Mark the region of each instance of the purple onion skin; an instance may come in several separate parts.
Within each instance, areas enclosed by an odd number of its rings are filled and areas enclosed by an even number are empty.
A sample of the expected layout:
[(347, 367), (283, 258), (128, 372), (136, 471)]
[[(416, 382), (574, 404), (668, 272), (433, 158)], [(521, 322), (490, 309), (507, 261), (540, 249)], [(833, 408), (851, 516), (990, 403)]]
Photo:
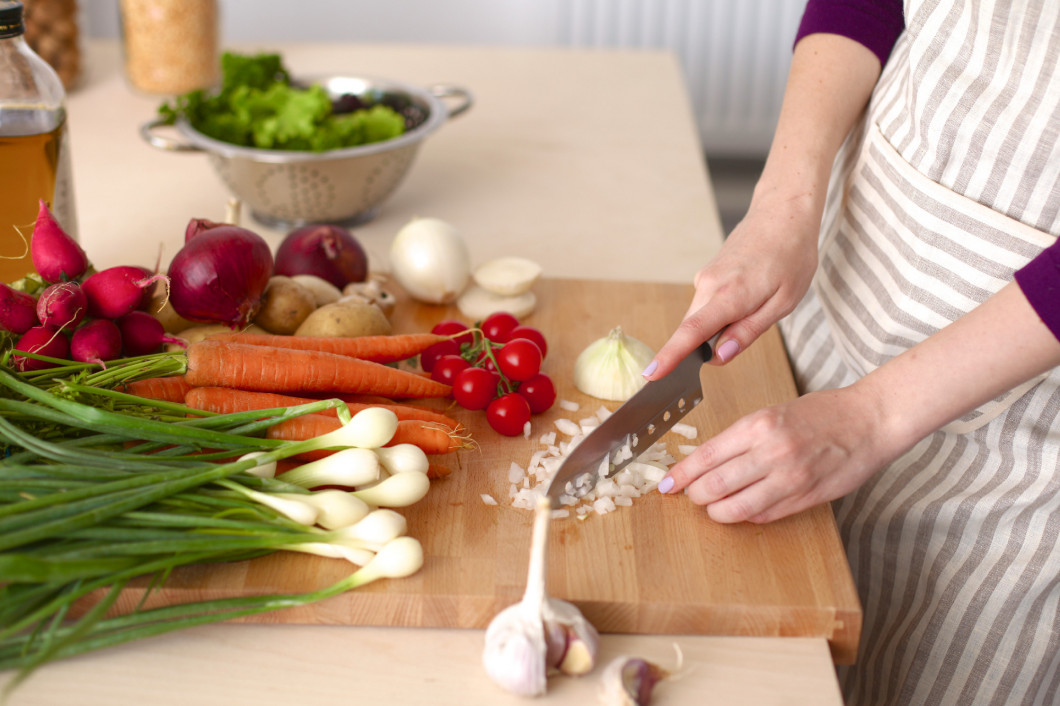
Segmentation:
[[(35, 326), (26, 331), (20, 338), (14, 347), (15, 349), (61, 359), (69, 359), (69, 341), (64, 333), (51, 330), (42, 326)], [(17, 355), (13, 355), (12, 359), (17, 369), (24, 372), (54, 367), (58, 364)]]
[(39, 323), (36, 311), (36, 300), (29, 294), (12, 288), (4, 283), (0, 283), (0, 328), (15, 334), (22, 334)]
[(122, 352), (122, 336), (117, 324), (108, 319), (94, 319), (75, 330), (71, 336), (70, 345), (70, 356), (74, 361), (98, 363), (119, 358)]
[(74, 330), (86, 316), (87, 298), (81, 286), (75, 282), (60, 282), (49, 285), (42, 291), (37, 301), (36, 316), (42, 325), (52, 330)]
[(120, 331), (122, 349), (125, 355), (130, 357), (151, 354), (159, 351), (167, 339), (162, 323), (150, 313), (143, 311), (133, 311), (117, 320), (117, 327)]
[(94, 273), (84, 280), (82, 287), (87, 298), (89, 317), (116, 319), (129, 312), (142, 307), (147, 299), (150, 285), (154, 281), (146, 275), (144, 268), (133, 266), (116, 266)]
[(246, 229), (229, 225), (223, 225), (199, 232), (175, 255), (168, 270), (170, 281), (170, 301), (175, 311), (187, 320), (203, 323), (218, 322), (237, 328), (247, 325), (261, 304), (261, 297), (273, 272), (273, 259), (269, 246), (260, 236)]
[(302, 274), (317, 275), (342, 290), (349, 283), (366, 281), (368, 271), (367, 256), (362, 246), (347, 230), (337, 226), (320, 224), (305, 226), (291, 231), (280, 244), (276, 256), (276, 274), (290, 276)]
[(39, 211), (34, 227), (30, 244), (31, 259), (34, 267), (45, 282), (52, 283), (78, 279), (88, 270), (89, 262), (87, 256), (76, 241), (65, 232), (55, 219), (45, 202), (41, 199)]
[(224, 224), (211, 221), (207, 219), (190, 219), (186, 228), (185, 235), (185, 244), (197, 235), (203, 232), (220, 226)]

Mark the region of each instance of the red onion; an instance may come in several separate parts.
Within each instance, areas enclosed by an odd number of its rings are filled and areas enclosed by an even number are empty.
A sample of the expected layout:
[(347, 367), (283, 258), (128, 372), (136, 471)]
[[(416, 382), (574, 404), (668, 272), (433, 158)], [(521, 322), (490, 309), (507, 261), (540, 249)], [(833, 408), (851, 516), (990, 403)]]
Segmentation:
[(332, 225), (309, 225), (291, 231), (280, 244), (276, 256), (276, 274), (290, 276), (305, 274), (315, 275), (342, 289), (351, 282), (362, 282), (366, 280), (368, 271), (367, 255), (358, 241), (345, 229)]
[(196, 233), (174, 257), (168, 270), (170, 281), (170, 302), (177, 313), (189, 321), (226, 323), (234, 328), (246, 325), (260, 306), (261, 298), (273, 270), (273, 260), (269, 246), (260, 236), (246, 229), (230, 225), (222, 225)]

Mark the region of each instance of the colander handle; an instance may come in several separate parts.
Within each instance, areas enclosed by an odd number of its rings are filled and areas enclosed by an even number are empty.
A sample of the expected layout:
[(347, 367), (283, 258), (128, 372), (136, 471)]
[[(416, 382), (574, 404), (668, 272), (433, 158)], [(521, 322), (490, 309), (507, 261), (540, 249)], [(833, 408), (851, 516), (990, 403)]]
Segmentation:
[(201, 148), (174, 138), (155, 134), (153, 131), (160, 127), (166, 126), (168, 122), (163, 118), (159, 118), (143, 124), (140, 128), (140, 133), (142, 137), (147, 143), (156, 148), (169, 151), (192, 152), (201, 152)]
[(448, 107), (448, 116), (451, 118), (458, 116), (468, 110), (473, 105), (473, 95), (466, 89), (458, 86), (446, 84), (436, 84), (428, 88), (432, 95), (440, 99), (455, 99), (454, 103)]

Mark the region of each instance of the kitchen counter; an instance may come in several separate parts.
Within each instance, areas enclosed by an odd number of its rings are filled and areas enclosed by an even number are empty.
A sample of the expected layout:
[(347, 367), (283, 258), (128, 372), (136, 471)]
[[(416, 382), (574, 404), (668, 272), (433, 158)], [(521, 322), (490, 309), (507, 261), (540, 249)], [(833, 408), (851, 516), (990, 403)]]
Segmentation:
[[(375, 45), (285, 45), (259, 48), (281, 51), (294, 71), (315, 72), (344, 70), (426, 84), (444, 82), (462, 85), (475, 93), (475, 105), (427, 140), (409, 176), (374, 221), (354, 230), (377, 266), (384, 267), (389, 238), (412, 216), (436, 216), (460, 227), (478, 261), (513, 252), (543, 262), (547, 277), (686, 283), (722, 243), (719, 220), (676, 61), (666, 53)], [(351, 626), (229, 624), (194, 629), (47, 666), (17, 691), (11, 705), (74, 703), (83, 704), (338, 704), (356, 700), (369, 703), (496, 704), (525, 702), (500, 692), (480, 669), (482, 630)], [(137, 127), (151, 118), (159, 99), (133, 94), (121, 76), (116, 45), (105, 43), (89, 45), (87, 80), (69, 99), (80, 240), (96, 266), (166, 262), (179, 247), (189, 217), (222, 218), (228, 194), (203, 155), (163, 153), (141, 142)], [(658, 687), (656, 703), (737, 704), (841, 704), (826, 639), (819, 637), (747, 637), (606, 634), (603, 638), (602, 661), (618, 654), (638, 654), (675, 669), (677, 677)], [(596, 679), (553, 679), (545, 703), (588, 703), (596, 689)], [(783, 350), (773, 341), (767, 361), (777, 372), (787, 371)], [(283, 234), (246, 222), (275, 245)]]

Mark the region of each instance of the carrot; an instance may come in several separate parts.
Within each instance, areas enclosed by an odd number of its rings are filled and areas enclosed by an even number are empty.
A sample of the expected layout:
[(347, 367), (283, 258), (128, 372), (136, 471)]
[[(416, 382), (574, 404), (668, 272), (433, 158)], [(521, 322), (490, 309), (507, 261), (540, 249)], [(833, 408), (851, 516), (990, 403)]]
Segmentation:
[[(191, 408), (223, 414), (253, 410), (288, 407), (320, 401), (315, 398), (308, 398), (275, 393), (250, 391), (221, 387), (194, 387), (189, 390), (184, 399), (184, 403)], [(399, 420), (418, 420), (442, 424), (455, 430), (461, 426), (459, 422), (439, 412), (422, 407), (408, 405), (384, 404), (346, 403), (352, 415), (370, 407), (381, 407), (393, 411)], [(337, 416), (337, 409), (327, 409), (318, 413), (330, 416)]]
[(433, 480), (445, 477), (451, 474), (451, 469), (444, 465), (431, 461), (428, 467), (427, 475), (429, 479)]
[(175, 375), (171, 376), (149, 378), (128, 382), (121, 386), (121, 391), (131, 394), (150, 399), (178, 403), (183, 403), (187, 392), (192, 388), (183, 375)]
[[(429, 455), (438, 455), (470, 447), (468, 440), (458, 434), (456, 430), (435, 423), (418, 420), (403, 420), (398, 422), (397, 429), (394, 436), (385, 446), (391, 446), (401, 443), (411, 443), (419, 447)], [(319, 436), (339, 428), (340, 423), (337, 418), (321, 414), (305, 414), (279, 423), (269, 428), (265, 436), (270, 439), (293, 440), (303, 440)], [(329, 450), (320, 450), (298, 455), (300, 459), (312, 460), (334, 453)]]
[(219, 340), (243, 344), (302, 350), (313, 350), (348, 356), (381, 363), (390, 363), (405, 360), (419, 354), (431, 345), (448, 339), (448, 336), (428, 333), (380, 335), (356, 337), (319, 337), (246, 333), (238, 332), (223, 332), (209, 336), (209, 340)]
[(294, 393), (301, 391), (335, 393), (375, 394), (393, 397), (419, 398), (448, 396), (451, 386), (375, 362), (326, 352), (241, 344), (217, 340), (204, 340), (188, 345), (186, 379), (192, 386), (214, 386), (270, 392)]

